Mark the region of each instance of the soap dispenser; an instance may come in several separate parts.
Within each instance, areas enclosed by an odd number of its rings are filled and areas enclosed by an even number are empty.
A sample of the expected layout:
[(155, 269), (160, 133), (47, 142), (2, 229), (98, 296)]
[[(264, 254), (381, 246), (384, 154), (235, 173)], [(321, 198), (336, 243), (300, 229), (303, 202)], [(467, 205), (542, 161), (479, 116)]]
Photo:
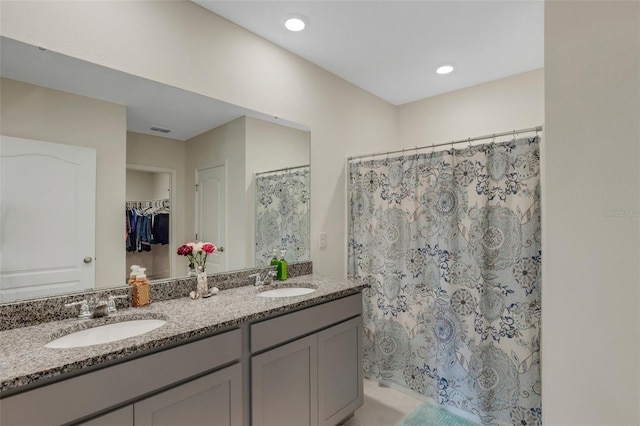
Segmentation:
[(133, 306), (137, 307), (147, 305), (150, 303), (150, 295), (149, 282), (147, 278), (145, 273), (147, 269), (142, 267), (138, 269), (135, 281), (133, 285), (133, 294), (132, 301)]
[(286, 280), (288, 275), (287, 272), (287, 263), (285, 259), (286, 250), (281, 250), (281, 256), (277, 266), (277, 279), (281, 281), (282, 281)]
[(273, 249), (272, 253), (272, 258), (270, 264), (271, 266), (275, 266), (277, 267), (279, 263), (279, 260), (277, 254), (277, 249)]
[(131, 271), (128, 282), (129, 285), (133, 285), (136, 279), (137, 274), (140, 267), (139, 265), (133, 265), (130, 267)]

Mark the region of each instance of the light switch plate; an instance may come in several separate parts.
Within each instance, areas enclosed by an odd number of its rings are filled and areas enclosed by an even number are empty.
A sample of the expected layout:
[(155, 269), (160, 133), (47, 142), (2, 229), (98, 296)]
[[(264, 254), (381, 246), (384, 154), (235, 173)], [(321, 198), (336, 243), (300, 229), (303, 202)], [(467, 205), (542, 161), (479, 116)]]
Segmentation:
[(327, 236), (326, 232), (320, 232), (319, 237), (319, 248), (326, 248), (327, 246)]

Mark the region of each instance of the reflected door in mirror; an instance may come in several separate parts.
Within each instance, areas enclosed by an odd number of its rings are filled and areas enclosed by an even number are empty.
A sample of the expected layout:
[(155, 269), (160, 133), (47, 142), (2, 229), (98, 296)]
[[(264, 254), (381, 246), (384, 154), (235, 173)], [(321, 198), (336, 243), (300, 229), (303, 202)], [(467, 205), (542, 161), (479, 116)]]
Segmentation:
[[(213, 243), (217, 247), (225, 246), (226, 230), (226, 168), (224, 164), (216, 167), (196, 170), (196, 240)], [(206, 268), (207, 273), (226, 271), (226, 251), (220, 250), (208, 256)]]
[(96, 149), (3, 136), (0, 139), (0, 207), (1, 217), (0, 240), (0, 298), (2, 302), (94, 288), (95, 220)]

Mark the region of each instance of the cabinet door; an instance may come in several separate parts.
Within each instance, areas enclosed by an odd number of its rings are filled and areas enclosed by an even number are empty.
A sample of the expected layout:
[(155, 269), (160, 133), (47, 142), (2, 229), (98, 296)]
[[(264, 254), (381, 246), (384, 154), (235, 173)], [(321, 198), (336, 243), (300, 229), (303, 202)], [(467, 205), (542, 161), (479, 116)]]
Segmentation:
[(252, 396), (252, 418), (251, 425), (256, 426), (317, 426), (317, 338), (315, 334), (295, 341), (252, 357)]
[(135, 426), (181, 426), (185, 425), (212, 426), (240, 426), (242, 422), (242, 372), (240, 363), (231, 366), (170, 389), (134, 404)]
[(88, 421), (80, 423), (78, 426), (133, 426), (134, 417), (133, 412), (133, 405), (129, 405), (119, 409), (108, 413)]
[(363, 404), (362, 341), (362, 317), (359, 316), (322, 331), (318, 333), (318, 386), (319, 426), (336, 425), (347, 417)]

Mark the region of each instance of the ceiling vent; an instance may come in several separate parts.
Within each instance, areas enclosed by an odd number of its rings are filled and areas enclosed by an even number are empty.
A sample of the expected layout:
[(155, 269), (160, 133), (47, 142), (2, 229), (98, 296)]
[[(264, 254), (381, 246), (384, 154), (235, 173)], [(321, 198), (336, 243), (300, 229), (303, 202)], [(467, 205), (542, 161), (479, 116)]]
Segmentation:
[(168, 133), (172, 131), (169, 129), (164, 128), (156, 126), (151, 126), (149, 130), (163, 133)]

